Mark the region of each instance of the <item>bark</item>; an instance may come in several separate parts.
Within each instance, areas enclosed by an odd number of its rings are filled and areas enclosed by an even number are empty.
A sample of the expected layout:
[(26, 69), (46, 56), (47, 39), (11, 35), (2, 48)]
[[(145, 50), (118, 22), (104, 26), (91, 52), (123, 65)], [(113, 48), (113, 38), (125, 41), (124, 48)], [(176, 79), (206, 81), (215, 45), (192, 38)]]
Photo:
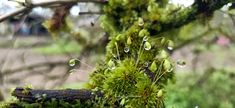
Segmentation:
[(32, 103), (44, 101), (49, 101), (53, 99), (57, 100), (61, 100), (67, 102), (75, 102), (76, 100), (85, 101), (94, 99), (96, 96), (100, 97), (104, 96), (99, 92), (92, 92), (91, 90), (81, 89), (77, 90), (73, 89), (57, 90), (40, 90), (25, 88), (17, 88), (13, 91), (12, 95), (14, 96), (21, 101), (28, 102), (28, 103)]

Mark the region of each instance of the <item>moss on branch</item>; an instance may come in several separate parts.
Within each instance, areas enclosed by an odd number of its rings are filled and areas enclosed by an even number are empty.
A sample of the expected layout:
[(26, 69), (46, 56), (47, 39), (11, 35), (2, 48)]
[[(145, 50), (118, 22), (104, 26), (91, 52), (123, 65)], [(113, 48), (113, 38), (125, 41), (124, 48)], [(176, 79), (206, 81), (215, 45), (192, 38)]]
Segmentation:
[(106, 59), (96, 67), (96, 70), (91, 74), (88, 89), (101, 92), (103, 94), (103, 98), (99, 98), (96, 104), (100, 107), (104, 106), (117, 107), (147, 107), (164, 108), (164, 97), (165, 95), (164, 88), (167, 84), (169, 80), (174, 80), (174, 64), (166, 50), (171, 50), (174, 46), (174, 42), (165, 36), (160, 36), (159, 33), (167, 32), (173, 29), (181, 27), (199, 18), (201, 14), (206, 16), (230, 2), (232, 0), (200, 0), (196, 2), (191, 6), (186, 8), (182, 8), (173, 4), (169, 4), (167, 0), (109, 0), (109, 3), (104, 6), (104, 14), (102, 17), (102, 26), (110, 36), (110, 41), (106, 48), (107, 50), (106, 55)]

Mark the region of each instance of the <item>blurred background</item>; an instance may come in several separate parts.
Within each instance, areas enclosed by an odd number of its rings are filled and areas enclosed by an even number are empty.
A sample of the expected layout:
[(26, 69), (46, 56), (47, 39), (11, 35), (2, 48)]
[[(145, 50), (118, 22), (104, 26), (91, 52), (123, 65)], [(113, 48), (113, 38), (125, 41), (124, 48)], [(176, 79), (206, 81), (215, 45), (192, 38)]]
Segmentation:
[[(43, 25), (43, 21), (51, 18), (53, 14), (53, 9), (47, 8), (36, 8), (28, 14), (20, 17), (12, 18), (0, 23), (0, 101), (10, 99), (10, 91), (16, 87), (21, 86), (31, 86), (36, 89), (47, 89), (70, 88), (81, 88), (88, 80), (90, 72), (94, 69), (96, 64), (104, 59), (105, 53), (105, 46), (108, 42), (108, 36), (101, 28), (99, 19), (101, 15), (99, 7), (95, 4), (89, 3), (81, 3), (71, 8), (69, 17), (66, 20), (72, 29), (71, 33), (64, 32), (60, 32), (55, 40), (48, 32)], [(234, 29), (235, 25), (235, 4), (228, 4), (218, 11), (210, 18), (201, 18), (187, 25), (168, 34), (167, 37), (175, 42), (173, 49), (168, 48), (174, 62), (176, 77), (174, 81), (170, 82), (167, 87), (166, 102), (166, 106), (170, 108), (187, 108), (191, 107), (200, 108), (235, 108), (235, 49), (234, 45), (235, 39), (235, 33)], [(17, 4), (4, 0), (0, 0), (0, 16), (17, 8)], [(194, 0), (172, 0), (171, 2), (186, 7), (192, 4)]]

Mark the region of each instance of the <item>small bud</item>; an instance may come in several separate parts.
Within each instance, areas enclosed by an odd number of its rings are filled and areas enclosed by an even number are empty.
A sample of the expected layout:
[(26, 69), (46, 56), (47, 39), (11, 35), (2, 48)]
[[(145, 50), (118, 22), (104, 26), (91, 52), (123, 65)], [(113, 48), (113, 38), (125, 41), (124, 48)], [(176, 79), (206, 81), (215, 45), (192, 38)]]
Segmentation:
[(161, 91), (160, 89), (157, 94), (157, 97), (162, 97), (163, 93), (162, 89)]
[(128, 45), (131, 45), (132, 41), (131, 42), (131, 37), (128, 37), (127, 42)]
[(169, 60), (165, 59), (164, 62), (163, 66), (164, 66), (165, 69), (167, 69), (171, 68), (171, 64)]
[(150, 67), (150, 69), (152, 72), (156, 71), (157, 67), (156, 63), (154, 62), (156, 61), (153, 61)]

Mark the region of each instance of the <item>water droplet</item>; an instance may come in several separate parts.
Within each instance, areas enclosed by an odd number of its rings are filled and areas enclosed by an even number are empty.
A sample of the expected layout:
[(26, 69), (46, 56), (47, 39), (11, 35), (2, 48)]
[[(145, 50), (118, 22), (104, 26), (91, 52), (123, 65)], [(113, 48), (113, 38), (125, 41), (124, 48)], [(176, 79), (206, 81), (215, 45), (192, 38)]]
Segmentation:
[(74, 66), (76, 65), (76, 59), (72, 59), (70, 60), (69, 61), (69, 66), (73, 67)]
[(199, 108), (199, 106), (195, 106), (195, 108)]
[(149, 42), (145, 42), (144, 47), (145, 50), (150, 50), (151, 48), (151, 44)]
[(170, 50), (173, 50), (173, 47), (168, 46), (167, 48)]
[(145, 66), (143, 67), (148, 67), (149, 65), (148, 61), (147, 63), (146, 61), (143, 65)]
[(186, 66), (186, 62), (183, 60), (177, 60), (177, 66), (178, 66), (182, 68)]
[(168, 47), (166, 47), (170, 50), (173, 50), (174, 44), (174, 42), (170, 40), (168, 40)]
[(131, 50), (127, 47), (125, 47), (124, 50), (125, 53), (127, 53)]
[(148, 39), (148, 37), (146, 36), (144, 36), (143, 40), (145, 43)]
[(144, 20), (141, 18), (138, 19), (138, 24), (139, 26), (143, 26), (144, 24)]

